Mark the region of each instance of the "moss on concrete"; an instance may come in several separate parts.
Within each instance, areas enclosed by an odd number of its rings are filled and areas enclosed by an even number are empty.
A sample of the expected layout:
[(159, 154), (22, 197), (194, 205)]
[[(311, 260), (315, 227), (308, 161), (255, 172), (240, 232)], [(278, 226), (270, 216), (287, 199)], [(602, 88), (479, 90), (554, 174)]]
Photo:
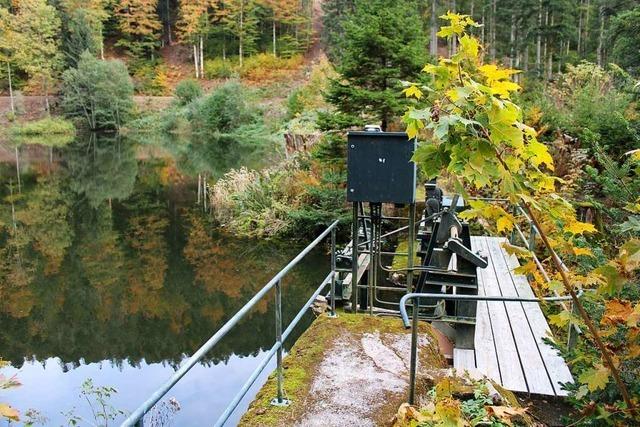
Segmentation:
[[(272, 373), (240, 421), (239, 426), (276, 426), (293, 425), (303, 415), (313, 398), (310, 394), (311, 385), (318, 367), (326, 352), (331, 351), (337, 338), (346, 334), (383, 333), (409, 333), (403, 327), (400, 319), (393, 317), (380, 317), (340, 312), (338, 318), (331, 319), (325, 315), (318, 317), (307, 331), (300, 337), (284, 360), (284, 387), (286, 397), (293, 402), (287, 407), (278, 407), (270, 405), (270, 401), (276, 396), (277, 385), (274, 372)], [(421, 346), (419, 357), (422, 366), (443, 367), (445, 362), (436, 345)], [(421, 334), (428, 334), (430, 343), (437, 343), (429, 325), (423, 323), (420, 327)], [(381, 415), (382, 418), (392, 419), (398, 404), (390, 402), (388, 414)]]

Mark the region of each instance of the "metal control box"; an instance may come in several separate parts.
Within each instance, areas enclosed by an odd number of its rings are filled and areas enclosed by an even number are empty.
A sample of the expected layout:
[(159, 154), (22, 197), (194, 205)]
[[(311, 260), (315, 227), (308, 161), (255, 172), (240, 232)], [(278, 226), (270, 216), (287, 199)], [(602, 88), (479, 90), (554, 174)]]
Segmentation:
[(367, 132), (348, 132), (347, 159), (347, 201), (352, 202), (362, 202), (408, 204), (415, 202), (416, 179), (416, 165), (411, 159), (415, 150), (415, 139), (409, 139), (405, 132)]

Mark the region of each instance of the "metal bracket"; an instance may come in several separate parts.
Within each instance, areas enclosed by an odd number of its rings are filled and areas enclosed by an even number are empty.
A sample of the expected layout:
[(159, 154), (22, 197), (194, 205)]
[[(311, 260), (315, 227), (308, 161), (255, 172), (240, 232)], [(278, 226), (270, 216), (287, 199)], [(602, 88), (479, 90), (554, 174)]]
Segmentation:
[(285, 407), (289, 406), (292, 402), (288, 399), (284, 399), (284, 398), (279, 401), (279, 399), (277, 398), (273, 398), (270, 402), (271, 405), (274, 406), (281, 407)]

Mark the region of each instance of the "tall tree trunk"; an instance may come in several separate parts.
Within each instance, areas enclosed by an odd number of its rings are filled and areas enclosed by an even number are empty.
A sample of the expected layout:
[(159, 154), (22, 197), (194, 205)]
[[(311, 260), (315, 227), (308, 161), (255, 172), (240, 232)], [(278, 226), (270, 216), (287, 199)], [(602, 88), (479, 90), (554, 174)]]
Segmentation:
[(50, 105), (48, 97), (48, 82), (46, 77), (43, 77), (44, 99), (45, 97), (45, 110), (48, 116), (50, 113)]
[(223, 61), (226, 61), (226, 35), (227, 34), (223, 33), (222, 48), (222, 55)]
[(536, 42), (536, 60), (535, 64), (538, 75), (540, 75), (541, 65), (541, 50), (542, 28), (542, 0), (539, 0), (538, 19), (537, 39)]
[(200, 35), (200, 77), (203, 78), (204, 78), (204, 62), (203, 43), (203, 37), (204, 36)]
[(481, 30), (481, 43), (484, 47), (485, 45), (485, 26), (486, 28), (485, 21), (485, 9), (483, 6), (482, 10), (481, 25), (482, 23)]
[(583, 1), (585, 0), (580, 0), (578, 13), (579, 13), (578, 25), (577, 38), (577, 51), (579, 57), (581, 54), (582, 39), (583, 15)]
[(17, 145), (15, 148), (16, 166), (17, 183), (18, 189), (18, 193), (21, 193), (21, 183), (20, 172), (19, 157), (19, 153)]
[(496, 60), (496, 20), (497, 0), (492, 0), (491, 13), (491, 39), (490, 44), (491, 60), (494, 61)]
[(276, 23), (275, 14), (274, 14), (272, 26), (272, 39), (273, 55), (276, 56), (277, 56), (276, 44)]
[(195, 74), (197, 80), (199, 77), (198, 55), (198, 52), (196, 44), (194, 44), (193, 47), (193, 53), (195, 69)]
[(437, 32), (437, 0), (431, 0), (431, 11), (430, 28), (431, 26), (430, 52), (433, 57), (437, 57), (438, 52), (437, 45), (438, 47)]
[(523, 63), (523, 68), (525, 73), (528, 72), (529, 68), (529, 47), (528, 43), (525, 47)]
[[(470, 4), (470, 8), (469, 15), (473, 20), (474, 14), (475, 4), (475, 0), (471, 0)], [(473, 28), (472, 26), (471, 28)]]
[(167, 18), (167, 35), (168, 45), (172, 44), (171, 23), (171, 18), (170, 11), (169, 0), (166, 0), (165, 3)]
[(15, 108), (13, 92), (12, 87), (12, 80), (11, 67), (9, 62), (7, 62), (8, 80), (9, 89), (10, 101), (11, 111), (15, 116)]
[(583, 52), (586, 48), (586, 44), (588, 43), (589, 37), (590, 28), (589, 26), (591, 7), (591, 0), (586, 0), (585, 20), (584, 29), (584, 33)]
[(605, 11), (603, 4), (599, 8), (599, 16), (600, 24), (598, 37), (597, 58), (597, 64), (602, 67), (604, 60), (604, 54), (603, 52), (604, 48), (603, 44), (604, 38), (604, 20), (605, 22), (604, 9)]
[[(457, 50), (457, 39), (455, 35), (449, 40), (451, 40), (450, 51), (450, 56), (452, 56), (456, 54)], [(457, 13), (456, 6), (456, 1), (452, 0), (451, 10), (456, 13)]]
[(516, 20), (515, 11), (512, 11), (511, 18), (510, 41), (510, 68), (513, 68), (515, 64), (516, 59), (515, 58), (515, 52), (516, 30)]
[(244, 27), (244, 0), (241, 0), (240, 15), (240, 22), (239, 29), (240, 27), (239, 36), (239, 64), (241, 68), (243, 65), (243, 45), (244, 33), (243, 35), (244, 30), (243, 25)]

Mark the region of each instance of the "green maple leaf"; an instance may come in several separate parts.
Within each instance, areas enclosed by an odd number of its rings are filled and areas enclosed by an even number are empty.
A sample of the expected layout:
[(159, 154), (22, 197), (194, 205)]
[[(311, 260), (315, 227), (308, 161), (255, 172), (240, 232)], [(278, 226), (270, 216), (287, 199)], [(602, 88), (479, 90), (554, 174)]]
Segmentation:
[(488, 127), (491, 141), (496, 144), (504, 142), (517, 148), (523, 145), (523, 132), (515, 126), (519, 115), (519, 111), (515, 105), (510, 103), (506, 103), (494, 102), (492, 106), (487, 113), (489, 121)]

